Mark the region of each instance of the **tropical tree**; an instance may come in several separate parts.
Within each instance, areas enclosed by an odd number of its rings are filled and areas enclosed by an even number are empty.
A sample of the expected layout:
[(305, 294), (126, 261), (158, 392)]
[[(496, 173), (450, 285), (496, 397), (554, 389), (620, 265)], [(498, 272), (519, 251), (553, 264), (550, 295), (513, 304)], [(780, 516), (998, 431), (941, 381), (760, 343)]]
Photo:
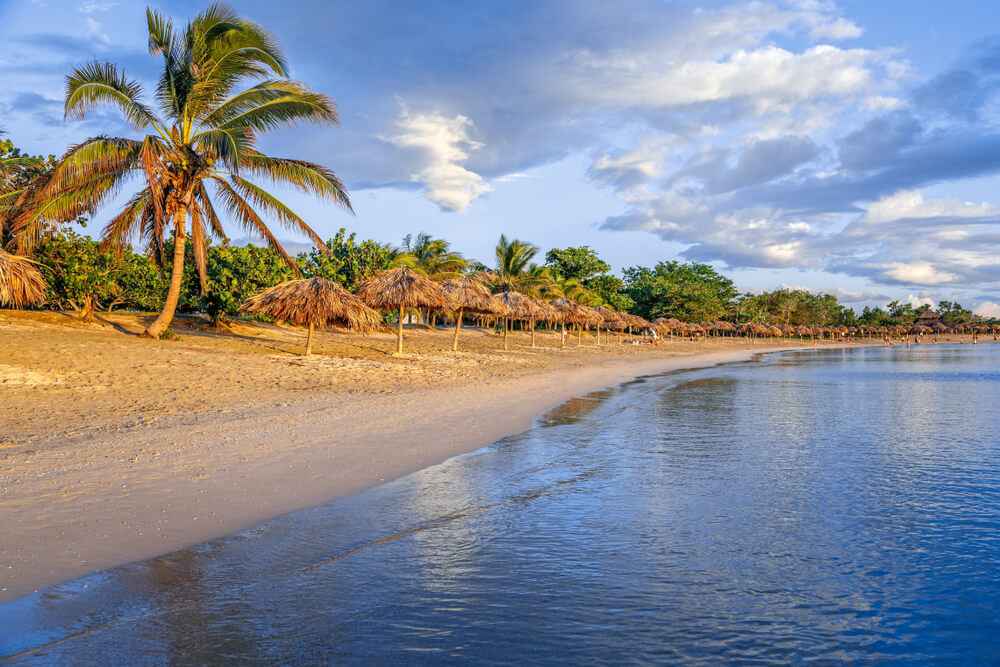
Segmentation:
[(406, 266), (436, 281), (458, 278), (470, 263), (459, 253), (450, 249), (450, 243), (442, 239), (436, 239), (425, 233), (421, 232), (414, 236), (409, 234), (404, 237), (400, 250), (393, 262), (398, 266)]
[(495, 250), (495, 267), (491, 275), (491, 282), (494, 292), (516, 291), (531, 295), (539, 294), (553, 279), (547, 268), (530, 262), (540, 250), (535, 246), (517, 239), (509, 240), (502, 234)]
[(599, 258), (596, 251), (586, 246), (561, 249), (552, 249), (545, 254), (546, 265), (551, 267), (560, 278), (574, 278), (585, 283), (610, 271), (611, 267), (608, 263)]
[(16, 307), (41, 302), (45, 295), (45, 282), (35, 263), (27, 259), (8, 253), (7, 247), (17, 248), (18, 235), (13, 220), (21, 209), (28, 189), (45, 168), (45, 161), (41, 158), (24, 154), (7, 139), (0, 142), (0, 304)]
[(292, 209), (250, 178), (262, 179), (320, 196), (350, 210), (348, 195), (340, 180), (328, 168), (301, 160), (268, 156), (256, 147), (257, 134), (303, 121), (334, 126), (339, 121), (333, 100), (288, 77), (286, 60), (275, 38), (265, 29), (241, 17), (224, 4), (213, 4), (179, 31), (161, 13), (146, 9), (150, 54), (164, 59), (155, 93), (159, 114), (144, 102), (142, 88), (111, 63), (93, 62), (74, 69), (67, 79), (65, 110), (67, 119), (80, 119), (98, 105), (114, 105), (134, 129), (145, 135), (138, 139), (97, 136), (71, 147), (58, 164), (50, 183), (39, 193), (38, 204), (20, 223), (25, 230), (46, 217), (59, 219), (97, 210), (132, 179), (141, 179), (142, 186), (104, 228), (102, 243), (120, 252), (136, 235), (164, 266), (164, 236), (173, 234), (169, 289), (161, 312), (144, 334), (157, 339), (172, 319), (181, 291), (186, 242), (189, 236), (203, 292), (206, 284), (206, 244), (209, 237), (226, 238), (215, 202), (248, 232), (264, 238), (297, 273), (298, 269), (257, 212), (264, 210), (290, 231), (306, 234), (319, 248), (323, 242)]

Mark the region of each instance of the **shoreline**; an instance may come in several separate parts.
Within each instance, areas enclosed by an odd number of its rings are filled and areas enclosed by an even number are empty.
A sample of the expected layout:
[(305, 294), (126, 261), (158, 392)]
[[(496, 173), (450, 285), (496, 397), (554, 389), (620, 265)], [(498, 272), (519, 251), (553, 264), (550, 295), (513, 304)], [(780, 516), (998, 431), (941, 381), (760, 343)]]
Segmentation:
[(167, 413), (147, 425), (130, 421), (116, 428), (84, 429), (30, 448), (18, 443), (0, 449), (0, 604), (74, 578), (236, 533), (278, 516), (348, 496), (482, 447), (530, 427), (535, 418), (571, 398), (646, 375), (746, 360), (763, 353), (812, 348), (786, 345), (748, 345), (735, 340), (723, 349), (698, 350), (699, 343), (684, 351), (641, 350), (639, 354), (585, 360), (567, 359), (568, 364), (429, 388), (404, 386), (378, 394), (352, 394), (334, 386), (275, 401), (263, 396), (226, 410)]

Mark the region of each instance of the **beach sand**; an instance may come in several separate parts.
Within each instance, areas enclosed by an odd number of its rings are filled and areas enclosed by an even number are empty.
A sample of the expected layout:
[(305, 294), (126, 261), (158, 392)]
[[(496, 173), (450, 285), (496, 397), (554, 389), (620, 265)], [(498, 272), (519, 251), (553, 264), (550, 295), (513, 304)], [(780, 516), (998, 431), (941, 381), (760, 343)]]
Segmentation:
[(590, 332), (578, 348), (573, 334), (562, 351), (555, 331), (537, 334), (538, 348), (530, 348), (528, 333), (512, 333), (509, 352), (502, 351), (502, 339), (490, 330), (463, 327), (460, 353), (450, 352), (452, 329), (407, 328), (404, 355), (392, 355), (396, 338), (389, 332), (365, 337), (337, 331), (318, 332), (313, 356), (303, 359), (304, 330), (278, 325), (239, 323), (219, 332), (198, 318), (180, 318), (173, 327), (181, 339), (154, 341), (138, 337), (147, 318), (125, 314), (103, 315), (97, 324), (83, 324), (63, 314), (0, 311), (0, 584), (0, 603), (94, 571), (161, 554), (247, 528), (275, 516), (352, 494), (526, 429), (537, 415), (567, 399), (641, 375), (744, 359), (769, 350), (813, 347), (810, 342), (725, 338), (636, 346), (619, 344), (614, 336), (599, 348)]

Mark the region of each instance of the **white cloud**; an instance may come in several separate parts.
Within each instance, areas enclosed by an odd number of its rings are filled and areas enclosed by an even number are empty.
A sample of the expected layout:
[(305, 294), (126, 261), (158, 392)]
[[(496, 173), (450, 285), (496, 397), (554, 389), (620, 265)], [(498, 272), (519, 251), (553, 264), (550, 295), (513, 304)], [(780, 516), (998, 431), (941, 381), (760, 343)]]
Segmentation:
[(582, 51), (574, 56), (565, 75), (571, 93), (591, 103), (656, 108), (666, 108), (744, 100), (759, 114), (791, 110), (796, 104), (865, 93), (878, 87), (871, 67), (884, 58), (881, 54), (865, 49), (842, 49), (829, 45), (817, 45), (798, 54), (770, 44), (754, 50), (739, 49), (720, 60), (694, 60), (677, 56), (664, 61), (657, 52), (619, 52), (604, 54)]
[(830, 294), (837, 297), (838, 301), (845, 303), (855, 303), (862, 302), (883, 301), (888, 300), (888, 296), (879, 292), (871, 291), (860, 292), (848, 290), (840, 287), (833, 287), (820, 290), (820, 292)]
[(861, 218), (861, 223), (879, 223), (907, 219), (946, 218), (981, 218), (1000, 215), (1000, 208), (988, 203), (975, 204), (970, 202), (962, 202), (956, 199), (945, 199), (925, 201), (920, 190), (904, 190), (869, 205), (866, 214)]
[(898, 98), (886, 96), (871, 96), (866, 99), (863, 104), (864, 109), (870, 111), (890, 111), (903, 106), (903, 102)]
[(119, 5), (119, 2), (102, 2), (94, 0), (90, 0), (76, 9), (80, 13), (87, 14), (107, 11)]
[(469, 157), (469, 152), (481, 148), (482, 144), (473, 140), (469, 134), (475, 127), (468, 117), (460, 115), (450, 118), (437, 113), (411, 113), (404, 107), (396, 124), (399, 133), (387, 138), (391, 143), (404, 148), (416, 149), (422, 153), (422, 167), (409, 179), (426, 187), (426, 197), (446, 209), (454, 211), (464, 211), (473, 200), (493, 190), (480, 175), (459, 165)]
[(973, 310), (973, 313), (982, 317), (991, 318), (1000, 318), (1000, 303), (988, 301), (984, 301), (976, 306)]
[(927, 292), (922, 292), (917, 296), (910, 294), (903, 301), (915, 308), (917, 308), (923, 305), (934, 306), (934, 301), (929, 297)]

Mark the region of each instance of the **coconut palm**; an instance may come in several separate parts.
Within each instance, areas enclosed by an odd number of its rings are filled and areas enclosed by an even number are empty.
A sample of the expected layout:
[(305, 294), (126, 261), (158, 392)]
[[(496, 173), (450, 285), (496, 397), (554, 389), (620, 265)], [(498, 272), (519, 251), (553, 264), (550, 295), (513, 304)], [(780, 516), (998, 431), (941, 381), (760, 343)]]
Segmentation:
[(0, 155), (0, 305), (8, 305), (15, 308), (44, 301), (46, 287), (44, 279), (33, 262), (9, 253), (3, 248), (5, 244), (16, 245), (16, 237), (10, 223), (13, 212), (19, 210), (19, 206), (26, 189), (31, 175), (43, 166), (42, 161), (37, 157), (21, 155), (16, 149), (7, 154)]
[(547, 268), (532, 263), (531, 259), (537, 254), (539, 249), (534, 245), (515, 239), (510, 241), (502, 234), (495, 250), (495, 267), (492, 273), (492, 286), (495, 292), (517, 291), (530, 295), (539, 294), (553, 279)]
[(75, 68), (67, 79), (65, 110), (67, 119), (81, 118), (98, 105), (114, 105), (143, 137), (136, 139), (98, 136), (71, 147), (58, 164), (50, 183), (39, 193), (38, 204), (20, 224), (26, 230), (46, 217), (58, 219), (94, 211), (118, 193), (130, 179), (141, 179), (142, 187), (106, 225), (102, 237), (105, 246), (120, 250), (137, 234), (149, 252), (163, 260), (165, 234), (173, 232), (173, 257), (169, 289), (163, 309), (144, 334), (158, 338), (172, 318), (180, 293), (186, 242), (190, 233), (194, 258), (204, 291), (207, 238), (225, 238), (216, 203), (249, 233), (262, 237), (299, 273), (258, 212), (264, 210), (289, 230), (305, 234), (320, 248), (324, 247), (317, 235), (289, 207), (250, 178), (263, 179), (322, 197), (350, 210), (346, 189), (332, 171), (318, 164), (266, 155), (256, 148), (257, 134), (303, 121), (335, 126), (339, 119), (332, 100), (287, 77), (287, 64), (277, 41), (267, 30), (245, 19), (224, 4), (213, 4), (179, 31), (159, 12), (146, 10), (150, 54), (164, 59), (155, 94), (160, 113), (144, 102), (142, 88), (111, 63), (94, 62)]

